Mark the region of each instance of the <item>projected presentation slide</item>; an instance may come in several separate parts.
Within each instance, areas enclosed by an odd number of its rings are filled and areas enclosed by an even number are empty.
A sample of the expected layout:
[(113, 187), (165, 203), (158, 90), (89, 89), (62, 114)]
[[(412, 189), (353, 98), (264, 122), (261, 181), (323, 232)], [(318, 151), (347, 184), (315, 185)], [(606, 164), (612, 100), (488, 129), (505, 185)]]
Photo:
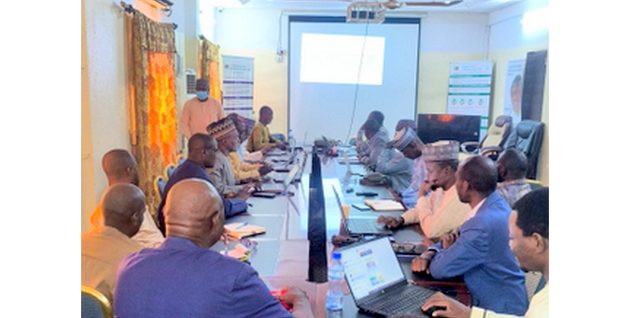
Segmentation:
[(357, 84), (358, 82), (362, 85), (383, 85), (385, 38), (376, 36), (364, 36), (302, 33), (301, 53), (300, 82), (315, 83)]

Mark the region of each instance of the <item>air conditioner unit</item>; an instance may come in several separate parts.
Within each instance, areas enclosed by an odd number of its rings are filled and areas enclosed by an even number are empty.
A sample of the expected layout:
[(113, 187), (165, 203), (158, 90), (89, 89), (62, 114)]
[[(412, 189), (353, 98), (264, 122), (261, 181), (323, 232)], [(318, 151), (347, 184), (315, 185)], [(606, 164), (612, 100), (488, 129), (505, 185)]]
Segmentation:
[(186, 69), (185, 73), (186, 75), (186, 80), (187, 94), (196, 94), (196, 72), (192, 69)]

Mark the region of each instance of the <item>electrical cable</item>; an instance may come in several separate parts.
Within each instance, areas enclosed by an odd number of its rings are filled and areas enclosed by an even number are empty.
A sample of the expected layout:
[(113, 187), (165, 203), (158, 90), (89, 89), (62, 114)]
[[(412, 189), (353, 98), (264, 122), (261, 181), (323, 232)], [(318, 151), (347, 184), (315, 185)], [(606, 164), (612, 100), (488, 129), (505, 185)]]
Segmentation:
[(357, 79), (354, 96), (353, 106), (350, 121), (349, 127), (347, 135), (345, 139), (345, 144), (349, 144), (349, 140), (353, 126), (353, 124), (357, 103), (359, 91), (360, 81), (361, 72), (362, 68), (368, 35), (369, 27), (369, 18), (367, 21), (365, 28), (365, 33), (361, 53), (360, 60), (358, 68)]

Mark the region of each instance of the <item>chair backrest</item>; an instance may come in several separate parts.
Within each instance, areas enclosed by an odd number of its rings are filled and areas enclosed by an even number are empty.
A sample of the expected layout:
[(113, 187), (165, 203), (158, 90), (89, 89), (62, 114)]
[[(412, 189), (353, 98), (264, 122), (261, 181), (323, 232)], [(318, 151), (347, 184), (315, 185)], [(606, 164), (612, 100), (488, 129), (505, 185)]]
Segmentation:
[(503, 147), (511, 131), (512, 121), (511, 116), (503, 115), (497, 117), (493, 124), (489, 128), (486, 135), (481, 143), (480, 148), (491, 146), (496, 146)]
[(526, 176), (529, 179), (537, 179), (537, 171), (538, 159), (542, 144), (544, 129), (544, 123), (532, 120), (522, 120), (511, 133), (504, 148), (506, 149), (511, 148), (517, 149), (524, 153), (528, 160), (529, 165)]
[(172, 175), (176, 168), (177, 167), (173, 164), (169, 164), (165, 169), (165, 176), (167, 180), (170, 179)]
[(185, 160), (186, 162), (186, 157), (182, 154), (181, 153), (178, 157), (178, 163), (176, 164), (181, 165)]
[(113, 312), (112, 307), (106, 296), (105, 296), (97, 290), (86, 286), (81, 286), (81, 318), (113, 318)]
[(154, 190), (160, 199), (161, 198), (162, 198), (167, 182), (167, 180), (165, 180), (163, 176), (157, 176), (154, 180), (153, 186), (154, 184)]

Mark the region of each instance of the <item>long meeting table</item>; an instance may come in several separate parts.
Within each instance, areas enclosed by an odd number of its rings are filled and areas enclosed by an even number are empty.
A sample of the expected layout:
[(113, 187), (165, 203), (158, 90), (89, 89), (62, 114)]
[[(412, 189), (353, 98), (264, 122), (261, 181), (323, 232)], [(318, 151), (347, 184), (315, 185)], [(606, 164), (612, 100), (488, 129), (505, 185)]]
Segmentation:
[[(286, 188), (293, 196), (279, 195), (272, 199), (268, 198), (251, 197), (246, 201), (249, 205), (247, 212), (227, 219), (225, 223), (246, 223), (266, 227), (266, 233), (249, 238), (257, 244), (248, 261), (270, 288), (277, 289), (288, 286), (297, 286), (308, 294), (315, 317), (325, 317), (325, 294), (328, 287), (326, 273), (331, 254), (334, 249), (331, 239), (333, 235), (346, 235), (342, 220), (341, 208), (333, 191), (335, 187), (343, 204), (363, 204), (364, 197), (355, 194), (361, 192), (376, 192), (375, 199), (396, 199), (391, 190), (384, 187), (373, 187), (360, 185), (360, 180), (366, 173), (364, 166), (357, 164), (348, 164), (341, 158), (315, 154), (308, 146), (304, 151), (282, 152), (274, 156), (267, 157), (267, 161), (283, 161), (293, 157), (293, 162), (302, 166), (301, 176)], [(470, 304), (470, 297), (463, 283), (456, 281), (436, 281), (425, 275), (414, 275), (410, 269), (411, 257), (398, 255), (398, 259), (406, 278), (419, 285), (442, 291), (465, 303)], [(422, 242), (419, 226), (408, 226), (394, 232), (393, 239), (397, 242)], [(345, 283), (344, 289), (345, 295), (342, 317), (370, 317), (359, 312)], [(404, 211), (377, 212), (363, 211), (350, 207), (349, 218), (366, 218), (375, 219), (382, 215), (398, 216)], [(285, 179), (286, 172), (272, 172), (267, 176), (272, 180), (263, 184), (263, 189), (283, 189), (285, 185), (272, 181)], [(225, 250), (225, 242), (219, 241), (211, 249), (220, 252)], [(239, 241), (231, 241), (227, 247), (230, 251)]]

